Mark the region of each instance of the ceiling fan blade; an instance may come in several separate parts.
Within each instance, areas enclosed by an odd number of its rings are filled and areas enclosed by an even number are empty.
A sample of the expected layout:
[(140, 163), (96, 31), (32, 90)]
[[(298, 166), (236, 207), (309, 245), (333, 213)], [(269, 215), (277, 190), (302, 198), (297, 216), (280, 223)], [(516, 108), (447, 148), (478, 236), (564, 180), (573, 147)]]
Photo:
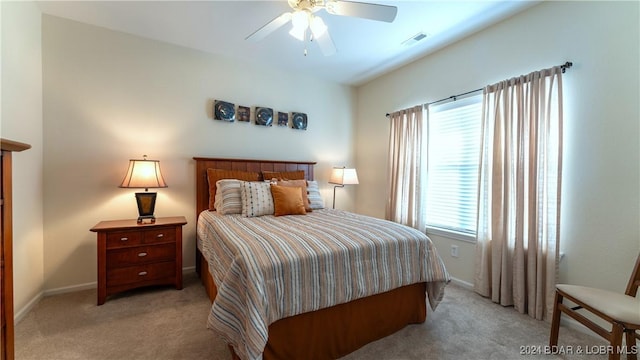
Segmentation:
[(257, 30), (245, 38), (245, 40), (249, 40), (257, 42), (263, 39), (267, 36), (281, 27), (291, 20), (292, 14), (289, 12), (285, 12)]
[(328, 13), (338, 15), (356, 17), (387, 22), (393, 22), (397, 14), (397, 7), (385, 5), (337, 0), (328, 0), (325, 6)]
[(328, 31), (325, 31), (322, 35), (314, 39), (317, 42), (320, 49), (324, 56), (330, 56), (336, 53), (336, 48), (330, 35)]

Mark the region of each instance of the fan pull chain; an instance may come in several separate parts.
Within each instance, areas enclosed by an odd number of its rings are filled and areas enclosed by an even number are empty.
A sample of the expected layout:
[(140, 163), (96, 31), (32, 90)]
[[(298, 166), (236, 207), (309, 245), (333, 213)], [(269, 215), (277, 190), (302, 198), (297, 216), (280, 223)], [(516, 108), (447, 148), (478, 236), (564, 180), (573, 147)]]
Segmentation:
[[(307, 54), (307, 43), (305, 40), (304, 44), (305, 42), (304, 55), (306, 58)], [(313, 35), (311, 32), (309, 35), (309, 42), (310, 44), (313, 40)]]

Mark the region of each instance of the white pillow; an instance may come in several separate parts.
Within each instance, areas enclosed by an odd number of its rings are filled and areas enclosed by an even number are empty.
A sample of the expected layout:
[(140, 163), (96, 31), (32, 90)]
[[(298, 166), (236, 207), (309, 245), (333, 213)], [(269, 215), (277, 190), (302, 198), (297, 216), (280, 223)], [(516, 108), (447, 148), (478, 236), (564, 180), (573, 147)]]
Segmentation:
[(311, 209), (322, 209), (325, 207), (323, 198), (320, 193), (317, 181), (307, 181), (307, 185), (308, 199), (309, 200)]
[(241, 181), (233, 179), (223, 179), (217, 181), (216, 184), (215, 207), (217, 212), (223, 215), (230, 214), (242, 214), (241, 185)]
[(247, 217), (255, 217), (265, 215), (270, 215), (274, 214), (274, 203), (270, 188), (270, 183), (266, 182), (252, 182), (242, 181), (241, 186), (242, 216)]

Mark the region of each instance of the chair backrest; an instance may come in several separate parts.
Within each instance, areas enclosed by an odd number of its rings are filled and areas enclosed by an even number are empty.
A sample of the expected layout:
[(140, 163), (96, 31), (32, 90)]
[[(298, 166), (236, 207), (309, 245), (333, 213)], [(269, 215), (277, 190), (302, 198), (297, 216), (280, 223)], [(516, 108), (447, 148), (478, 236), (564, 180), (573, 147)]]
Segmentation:
[(637, 291), (640, 285), (640, 255), (639, 255), (636, 261), (635, 265), (625, 292), (625, 294), (631, 296), (636, 297)]

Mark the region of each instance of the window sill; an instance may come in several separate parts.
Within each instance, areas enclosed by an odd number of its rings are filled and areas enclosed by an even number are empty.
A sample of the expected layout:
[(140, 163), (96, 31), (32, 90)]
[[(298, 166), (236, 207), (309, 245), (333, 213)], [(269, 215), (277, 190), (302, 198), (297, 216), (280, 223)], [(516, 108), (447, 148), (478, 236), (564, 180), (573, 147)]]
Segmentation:
[(467, 242), (476, 244), (476, 240), (475, 236), (464, 233), (458, 232), (452, 230), (433, 227), (427, 226), (426, 231), (427, 235), (434, 235), (448, 238)]

